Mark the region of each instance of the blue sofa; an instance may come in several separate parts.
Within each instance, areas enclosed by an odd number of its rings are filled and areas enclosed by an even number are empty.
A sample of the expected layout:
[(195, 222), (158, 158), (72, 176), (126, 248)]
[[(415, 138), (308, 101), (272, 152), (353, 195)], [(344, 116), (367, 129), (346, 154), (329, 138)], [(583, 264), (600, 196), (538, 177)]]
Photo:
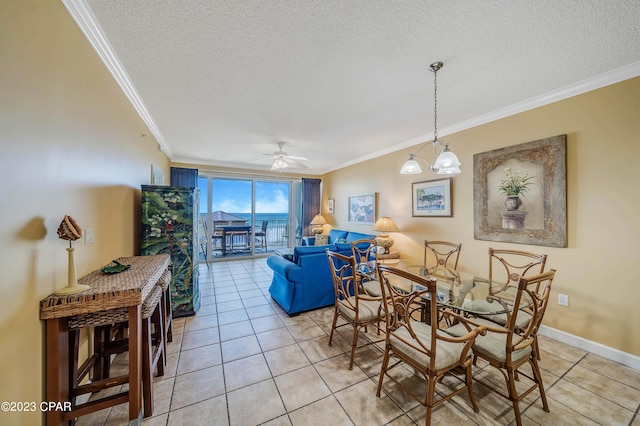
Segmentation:
[(278, 255), (271, 255), (267, 260), (267, 264), (273, 271), (273, 277), (269, 292), (273, 299), (290, 315), (334, 304), (335, 296), (329, 265), (326, 254), (326, 249), (350, 256), (351, 252), (351, 242), (363, 238), (372, 239), (376, 236), (361, 233), (337, 230), (330, 230), (329, 235), (329, 244), (317, 246), (299, 246), (294, 248), (293, 259), (290, 260)]

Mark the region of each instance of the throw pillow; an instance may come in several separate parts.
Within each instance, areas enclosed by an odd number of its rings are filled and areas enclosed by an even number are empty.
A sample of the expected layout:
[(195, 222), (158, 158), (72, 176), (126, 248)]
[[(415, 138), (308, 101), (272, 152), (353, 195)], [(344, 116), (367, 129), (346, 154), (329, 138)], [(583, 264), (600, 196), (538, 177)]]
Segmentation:
[(315, 236), (315, 241), (314, 245), (316, 246), (327, 245), (328, 243), (328, 239), (329, 235), (328, 234), (322, 235), (324, 234), (319, 234)]
[(347, 242), (346, 238), (337, 238), (335, 241), (336, 244), (347, 243)]

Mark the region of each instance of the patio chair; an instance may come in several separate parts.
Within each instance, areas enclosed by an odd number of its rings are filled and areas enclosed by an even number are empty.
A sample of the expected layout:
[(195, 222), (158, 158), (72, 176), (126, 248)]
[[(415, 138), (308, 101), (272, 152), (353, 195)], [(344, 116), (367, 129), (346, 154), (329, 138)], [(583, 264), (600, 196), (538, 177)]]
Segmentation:
[(267, 241), (266, 234), (267, 228), (269, 221), (262, 221), (261, 230), (262, 231), (258, 231), (254, 232), (254, 236), (256, 243), (259, 243), (262, 250), (266, 252), (267, 250)]

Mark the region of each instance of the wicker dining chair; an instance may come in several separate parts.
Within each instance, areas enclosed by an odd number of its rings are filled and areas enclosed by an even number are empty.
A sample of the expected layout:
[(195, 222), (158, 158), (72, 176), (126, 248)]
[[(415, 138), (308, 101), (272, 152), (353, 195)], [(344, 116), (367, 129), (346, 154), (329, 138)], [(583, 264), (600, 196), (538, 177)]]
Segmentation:
[(423, 266), (425, 269), (434, 268), (446, 268), (456, 270), (458, 263), (460, 253), (462, 244), (458, 243), (453, 243), (445, 241), (434, 241), (424, 240), (424, 255)]
[[(548, 272), (518, 279), (518, 287), (513, 306), (519, 306), (521, 300), (525, 295), (530, 298), (532, 302), (529, 308), (528, 323), (525, 328), (520, 328), (518, 317), (524, 314), (523, 310), (515, 309), (511, 314), (507, 315), (508, 320), (505, 326), (501, 326), (491, 321), (480, 318), (472, 318), (473, 323), (487, 327), (486, 335), (477, 337), (473, 346), (473, 356), (483, 359), (501, 372), (505, 380), (507, 389), (506, 393), (498, 389), (491, 383), (476, 379), (474, 380), (512, 402), (517, 426), (522, 425), (519, 402), (538, 388), (544, 411), (549, 412), (549, 409), (538, 363), (536, 336), (543, 319), (549, 300), (552, 282), (557, 272), (553, 269)], [(459, 324), (447, 329), (447, 333), (457, 336), (468, 331), (468, 327)], [(522, 383), (519, 376), (524, 376), (534, 383), (522, 392), (518, 392), (515, 382)], [(521, 367), (527, 364), (531, 366), (532, 376), (522, 371)]]
[[(457, 270), (458, 263), (462, 244), (445, 241), (437, 241), (424, 240), (424, 253), (422, 274), (427, 275), (430, 273), (435, 272), (439, 269)], [(429, 308), (428, 304), (423, 303), (419, 298), (416, 302), (416, 308), (414, 309), (427, 313)]]
[[(377, 252), (375, 240), (371, 239), (359, 239), (351, 242), (351, 250), (357, 268), (367, 267), (374, 274), (376, 273), (377, 261)], [(380, 281), (376, 280), (370, 275), (361, 275), (356, 276), (360, 288), (369, 295), (375, 297), (381, 297)]]
[[(355, 350), (373, 344), (381, 342), (382, 340), (370, 340), (365, 344), (358, 346), (358, 335), (360, 330), (370, 325), (376, 325), (379, 336), (381, 317), (381, 297), (375, 297), (358, 290), (356, 275), (356, 266), (354, 258), (345, 256), (326, 249), (327, 256), (334, 285), (335, 295), (335, 308), (329, 340), (329, 346), (332, 346), (334, 333), (337, 328), (348, 325), (353, 326), (349, 369), (353, 369)], [(347, 322), (338, 326), (337, 322), (340, 316)]]
[[(491, 284), (490, 289), (498, 291), (508, 286), (512, 286), (516, 285), (520, 277), (532, 274), (539, 274), (544, 272), (547, 258), (547, 254), (538, 254), (524, 251), (505, 249), (497, 249), (489, 248), (489, 274), (488, 278)], [(518, 330), (526, 328), (531, 318), (531, 313), (525, 309), (518, 317), (518, 322), (516, 326)], [(483, 315), (484, 318), (503, 326), (507, 324), (508, 318), (506, 314), (497, 314), (495, 315)], [(541, 359), (537, 341), (537, 334), (535, 337), (536, 352), (539, 360)]]
[[(481, 326), (471, 328), (459, 337), (451, 336), (438, 328), (436, 303), (436, 279), (420, 277), (405, 271), (385, 265), (378, 265), (383, 292), (386, 328), (385, 350), (376, 395), (380, 397), (385, 375), (410, 396), (426, 408), (426, 425), (430, 425), (432, 412), (440, 404), (461, 393), (467, 391), (474, 411), (479, 411), (473, 392), (471, 348), (478, 334), (484, 333), (485, 327)], [(424, 378), (427, 384), (426, 394), (418, 395), (410, 389), (399, 379), (388, 371), (403, 363)], [(425, 295), (429, 295), (427, 301), (430, 305), (431, 325), (411, 318), (412, 307), (416, 299)], [(412, 283), (413, 288), (420, 289), (407, 293), (394, 287), (395, 280), (405, 280)], [(445, 375), (449, 375), (464, 384), (452, 390), (453, 384), (448, 382), (440, 387), (436, 395), (436, 385), (441, 383)], [(445, 311), (444, 315), (461, 323), (466, 323), (466, 319), (451, 311)], [(390, 365), (391, 358), (398, 359)], [(459, 369), (465, 373), (459, 374)]]

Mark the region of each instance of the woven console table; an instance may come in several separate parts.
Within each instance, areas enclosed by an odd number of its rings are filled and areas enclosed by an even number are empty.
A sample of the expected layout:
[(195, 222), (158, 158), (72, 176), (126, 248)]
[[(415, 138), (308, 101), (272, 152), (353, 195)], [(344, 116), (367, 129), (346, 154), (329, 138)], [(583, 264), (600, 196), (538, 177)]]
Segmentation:
[[(83, 404), (65, 412), (53, 410), (47, 411), (47, 425), (62, 424), (82, 415), (114, 405), (129, 402), (129, 420), (134, 423), (140, 422), (141, 416), (142, 379), (141, 364), (141, 305), (168, 267), (170, 260), (168, 255), (146, 256), (122, 257), (116, 260), (121, 263), (131, 265), (129, 269), (116, 274), (106, 274), (99, 270), (93, 272), (78, 280), (79, 284), (90, 285), (89, 289), (81, 293), (62, 296), (51, 295), (40, 302), (40, 318), (46, 320), (47, 358), (46, 367), (47, 373), (47, 401), (66, 403), (73, 399), (69, 361), (70, 354), (69, 329), (69, 321), (89, 316), (93, 313), (103, 321), (109, 322), (109, 316), (111, 312), (115, 316), (121, 315), (122, 308), (128, 309), (129, 333), (129, 374), (122, 383), (129, 382), (129, 391)], [(86, 326), (96, 325), (87, 322)]]

